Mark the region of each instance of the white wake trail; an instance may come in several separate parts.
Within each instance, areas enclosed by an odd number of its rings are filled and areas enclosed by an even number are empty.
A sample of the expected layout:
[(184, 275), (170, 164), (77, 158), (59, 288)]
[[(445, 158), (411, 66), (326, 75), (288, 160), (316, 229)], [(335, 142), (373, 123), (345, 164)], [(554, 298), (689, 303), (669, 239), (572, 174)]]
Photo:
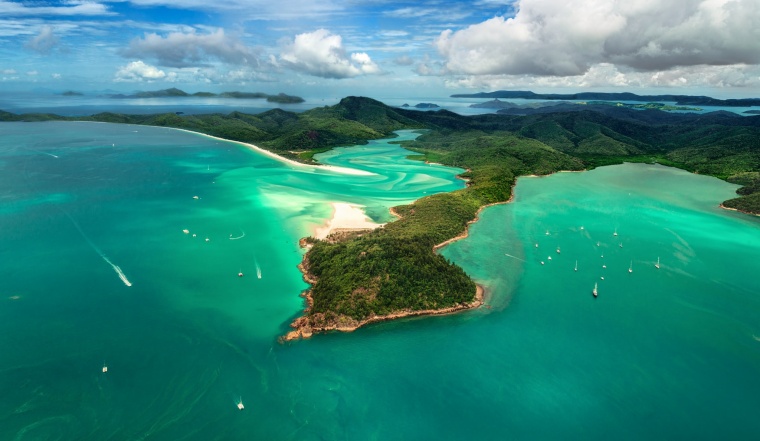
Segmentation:
[(242, 230), (241, 229), (242, 235), (236, 237), (232, 237), (232, 235), (230, 235), (229, 239), (232, 240), (237, 240), (245, 237), (246, 233)]
[(516, 256), (509, 254), (505, 253), (505, 257), (506, 256), (525, 262), (526, 262), (525, 260)]
[(108, 263), (117, 274), (122, 281), (127, 287), (131, 287), (132, 283), (128, 279), (120, 267), (111, 262), (103, 252), (89, 239), (75, 220), (68, 213), (64, 212), (81, 235), (94, 251), (107, 263)]

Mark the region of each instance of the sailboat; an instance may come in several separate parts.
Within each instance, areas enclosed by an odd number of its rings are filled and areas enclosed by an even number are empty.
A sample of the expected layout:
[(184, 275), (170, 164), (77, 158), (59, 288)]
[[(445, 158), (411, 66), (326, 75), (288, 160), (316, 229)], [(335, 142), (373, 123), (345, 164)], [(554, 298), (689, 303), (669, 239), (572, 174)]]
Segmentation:
[(574, 271), (576, 271), (577, 273), (578, 269), (578, 263), (576, 259)]
[(632, 273), (632, 260), (628, 270), (629, 273)]
[(616, 228), (615, 229), (613, 235), (614, 236), (618, 236), (618, 234)]
[(105, 373), (108, 371), (108, 368), (105, 362), (104, 363), (102, 368), (102, 372)]
[(594, 289), (593, 289), (592, 293), (595, 298), (597, 297), (598, 293), (598, 283), (595, 283)]
[(241, 396), (236, 404), (239, 410), (243, 410), (244, 408), (244, 406), (242, 402), (242, 398)]
[(657, 263), (655, 264), (655, 268), (660, 269), (660, 259), (658, 256)]
[(560, 254), (561, 253), (559, 245), (556, 250), (557, 254)]
[(243, 274), (242, 270), (238, 273), (238, 277), (242, 277), (244, 276), (244, 272)]

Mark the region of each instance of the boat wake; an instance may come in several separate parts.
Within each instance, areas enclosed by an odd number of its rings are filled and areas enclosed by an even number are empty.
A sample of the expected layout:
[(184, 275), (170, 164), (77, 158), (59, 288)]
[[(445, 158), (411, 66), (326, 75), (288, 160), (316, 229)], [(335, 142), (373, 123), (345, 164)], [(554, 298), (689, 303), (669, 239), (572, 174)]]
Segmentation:
[(256, 268), (257, 278), (260, 279), (262, 278), (262, 274), (261, 269), (257, 261), (255, 259), (255, 264)]
[(754, 340), (758, 341), (759, 343), (760, 341), (760, 337), (757, 336), (753, 334), (752, 336)]
[(516, 256), (509, 254), (505, 253), (505, 257), (506, 256), (525, 262), (526, 262), (525, 260)]
[(131, 287), (132, 283), (128, 279), (120, 267), (111, 262), (105, 254), (87, 237), (81, 228), (75, 220), (68, 213), (64, 212), (70, 220), (80, 234), (85, 240), (88, 244), (106, 263), (108, 263), (117, 274), (122, 281), (127, 287)]
[(105, 255), (101, 254), (101, 256), (114, 270), (115, 271), (126, 286), (131, 287), (132, 283), (128, 280), (126, 276), (119, 266), (116, 265), (111, 262)]
[(234, 238), (231, 234), (229, 238), (231, 240), (237, 240), (245, 237), (246, 233), (242, 230), (241, 229), (242, 235), (235, 237)]
[(38, 150), (29, 148), (29, 150), (34, 151), (34, 152), (50, 156), (57, 159), (60, 157), (54, 154)]

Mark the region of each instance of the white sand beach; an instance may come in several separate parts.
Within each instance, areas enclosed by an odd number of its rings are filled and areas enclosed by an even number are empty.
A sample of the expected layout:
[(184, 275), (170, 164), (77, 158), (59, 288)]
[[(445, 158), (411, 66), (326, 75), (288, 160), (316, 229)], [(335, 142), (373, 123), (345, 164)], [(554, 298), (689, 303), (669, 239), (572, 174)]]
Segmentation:
[(332, 205), (334, 211), (331, 219), (325, 225), (315, 228), (313, 236), (319, 239), (323, 239), (336, 230), (341, 229), (374, 229), (385, 224), (374, 223), (362, 210), (362, 206), (358, 205), (340, 202), (333, 202)]
[(182, 131), (195, 134), (209, 138), (223, 141), (236, 143), (252, 150), (293, 166), (301, 168), (318, 169), (331, 171), (337, 173), (352, 175), (369, 176), (373, 176), (377, 174), (368, 171), (343, 167), (328, 165), (314, 165), (301, 163), (281, 156), (252, 144), (238, 141), (230, 140), (206, 134), (185, 129), (173, 128), (169, 129)]

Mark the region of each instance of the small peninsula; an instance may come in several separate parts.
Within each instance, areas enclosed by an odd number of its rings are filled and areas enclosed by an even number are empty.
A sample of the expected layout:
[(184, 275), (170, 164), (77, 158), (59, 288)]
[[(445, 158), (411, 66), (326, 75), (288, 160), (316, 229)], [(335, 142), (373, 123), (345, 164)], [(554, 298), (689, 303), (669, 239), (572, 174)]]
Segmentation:
[(362, 97), (346, 97), (337, 104), (297, 113), (275, 109), (254, 115), (233, 112), (227, 115), (130, 115), (102, 113), (86, 117), (64, 117), (48, 114), (18, 115), (0, 111), (0, 121), (95, 121), (173, 127), (256, 145), (271, 152), (300, 162), (313, 163), (313, 155), (336, 146), (362, 144), (369, 140), (393, 136), (393, 131), (405, 129), (426, 129), (418, 138), (401, 144), (416, 154), (412, 158), (466, 169), (460, 176), (469, 182), (466, 188), (452, 192), (435, 194), (394, 209), (399, 219), (374, 229), (350, 230), (323, 238), (306, 238), (301, 242), (309, 247), (300, 266), (311, 286), (304, 315), (296, 320), (287, 338), (297, 338), (328, 330), (350, 330), (368, 323), (411, 315), (447, 313), (479, 306), (483, 300), (475, 282), (461, 268), (433, 251), (441, 244), (462, 236), (483, 207), (510, 200), (516, 177), (524, 175), (544, 175), (563, 170), (580, 170), (625, 162), (655, 162), (713, 176), (742, 185), (736, 198), (723, 202), (724, 207), (755, 214), (760, 213), (760, 116), (741, 116), (725, 112), (698, 114), (665, 112), (655, 109), (645, 111), (615, 106), (577, 106), (571, 112), (561, 105), (540, 109), (544, 112), (525, 116), (497, 114), (464, 116), (445, 110), (423, 112), (390, 107), (378, 101)]

